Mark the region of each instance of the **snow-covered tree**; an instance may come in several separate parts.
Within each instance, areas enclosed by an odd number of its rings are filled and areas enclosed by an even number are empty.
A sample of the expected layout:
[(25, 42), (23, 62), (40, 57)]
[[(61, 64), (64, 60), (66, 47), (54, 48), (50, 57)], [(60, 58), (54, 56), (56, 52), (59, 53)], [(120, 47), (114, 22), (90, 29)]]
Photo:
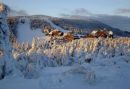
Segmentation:
[(14, 69), (13, 65), (11, 53), (11, 46), (9, 41), (9, 37), (10, 33), (7, 23), (6, 18), (10, 9), (9, 8), (9, 7), (1, 3), (0, 4), (0, 48), (3, 55), (0, 56), (0, 79), (2, 79), (6, 76), (12, 73), (13, 73), (13, 67)]

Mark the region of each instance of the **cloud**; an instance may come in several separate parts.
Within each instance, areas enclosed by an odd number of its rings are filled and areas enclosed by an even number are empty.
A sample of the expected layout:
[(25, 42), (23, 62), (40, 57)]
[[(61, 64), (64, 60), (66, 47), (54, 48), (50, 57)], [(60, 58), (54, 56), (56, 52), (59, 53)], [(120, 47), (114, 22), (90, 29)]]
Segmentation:
[(116, 12), (114, 13), (119, 14), (125, 14), (130, 13), (130, 8), (121, 8), (114, 11)]
[(71, 10), (71, 14), (75, 15), (79, 15), (84, 16), (93, 14), (91, 12), (84, 8), (79, 8), (77, 9), (76, 9), (72, 11)]
[(27, 16), (29, 14), (24, 10), (17, 10), (11, 9), (9, 13), (9, 16)]
[(60, 16), (62, 17), (66, 17), (64, 18), (68, 17), (66, 18), (73, 17), (77, 17), (84, 16), (88, 16), (92, 15), (92, 13), (86, 9), (84, 8), (77, 8), (77, 9), (70, 11), (69, 11), (66, 13), (61, 13)]
[(63, 17), (70, 17), (70, 14), (61, 13), (60, 16)]

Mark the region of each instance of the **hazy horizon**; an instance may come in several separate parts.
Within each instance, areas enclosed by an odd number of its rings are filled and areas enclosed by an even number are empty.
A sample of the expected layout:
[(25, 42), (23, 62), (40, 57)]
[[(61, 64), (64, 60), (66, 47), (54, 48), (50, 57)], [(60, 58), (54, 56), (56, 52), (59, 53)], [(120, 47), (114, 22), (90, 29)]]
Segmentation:
[(64, 14), (65, 15), (77, 15), (86, 16), (102, 14), (108, 15), (112, 15), (125, 16), (130, 17), (130, 1), (128, 0), (96, 0), (54, 0), (56, 1), (48, 0), (39, 0), (35, 1), (27, 0), (1, 0), (1, 2), (6, 4), (14, 10), (20, 12), (24, 13), (22, 14), (35, 15), (46, 15), (58, 17)]

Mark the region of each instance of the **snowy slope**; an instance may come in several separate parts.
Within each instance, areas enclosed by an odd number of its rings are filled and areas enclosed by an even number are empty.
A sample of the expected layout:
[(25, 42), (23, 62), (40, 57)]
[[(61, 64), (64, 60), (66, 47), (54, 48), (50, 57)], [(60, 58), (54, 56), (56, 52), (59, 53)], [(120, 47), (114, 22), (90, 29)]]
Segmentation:
[[(18, 32), (18, 39), (17, 37), (18, 42), (22, 43), (23, 42), (27, 42), (31, 43), (33, 38), (36, 37), (41, 37), (45, 35), (41, 32), (41, 29), (31, 30), (30, 25), (30, 20), (26, 18), (26, 22), (24, 24), (20, 23), (19, 22), (17, 30)], [(51, 25), (52, 27), (57, 29), (63, 32), (67, 32), (67, 31), (56, 25), (50, 20), (48, 18), (44, 17), (43, 19)]]
[(44, 16), (44, 20), (47, 22), (53, 27), (63, 32), (67, 32), (68, 31), (64, 29), (59, 26), (58, 26), (52, 22), (52, 21), (45, 17)]
[(36, 37), (41, 37), (45, 35), (41, 32), (41, 29), (31, 30), (30, 25), (30, 20), (28, 19), (26, 19), (26, 22), (24, 24), (20, 23), (18, 25), (18, 30), (17, 28), (18, 34), (18, 39), (17, 37), (18, 42), (22, 43), (23, 42), (27, 42), (31, 43), (33, 38)]

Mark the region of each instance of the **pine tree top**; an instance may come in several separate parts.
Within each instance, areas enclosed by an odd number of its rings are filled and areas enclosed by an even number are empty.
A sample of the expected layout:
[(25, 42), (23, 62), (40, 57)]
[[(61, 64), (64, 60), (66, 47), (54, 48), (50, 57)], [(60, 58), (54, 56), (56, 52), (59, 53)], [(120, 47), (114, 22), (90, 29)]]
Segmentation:
[(8, 13), (10, 10), (10, 8), (6, 5), (2, 3), (0, 3), (0, 18), (6, 18), (8, 14)]

